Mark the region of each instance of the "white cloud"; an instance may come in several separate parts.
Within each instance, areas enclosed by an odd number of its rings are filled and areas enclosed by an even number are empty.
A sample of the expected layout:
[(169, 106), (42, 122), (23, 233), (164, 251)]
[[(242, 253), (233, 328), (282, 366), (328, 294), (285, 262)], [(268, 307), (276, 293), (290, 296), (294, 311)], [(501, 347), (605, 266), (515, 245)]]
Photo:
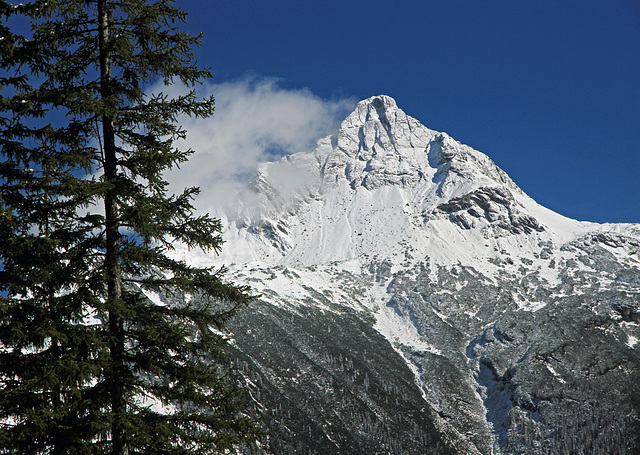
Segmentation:
[[(306, 90), (290, 90), (281, 87), (275, 79), (248, 77), (240, 80), (204, 86), (198, 91), (204, 96), (214, 93), (217, 109), (212, 117), (205, 119), (180, 119), (189, 136), (184, 144), (179, 144), (183, 148), (191, 148), (196, 151), (189, 161), (165, 175), (171, 183), (171, 191), (177, 191), (187, 186), (200, 186), (201, 192), (196, 204), (199, 210), (212, 211), (224, 203), (253, 176), (258, 163), (278, 159), (284, 155), (313, 149), (318, 139), (336, 131), (340, 121), (353, 109), (356, 103), (353, 99), (324, 100)], [(159, 89), (170, 95), (185, 88), (172, 86)]]

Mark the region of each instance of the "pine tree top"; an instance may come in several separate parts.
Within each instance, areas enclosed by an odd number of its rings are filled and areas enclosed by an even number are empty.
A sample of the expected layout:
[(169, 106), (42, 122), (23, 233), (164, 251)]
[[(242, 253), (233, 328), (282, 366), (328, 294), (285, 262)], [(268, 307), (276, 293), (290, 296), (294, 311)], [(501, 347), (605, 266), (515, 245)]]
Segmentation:
[[(194, 151), (177, 149), (174, 141), (187, 137), (178, 120), (183, 116), (207, 117), (214, 112), (214, 98), (200, 99), (194, 87), (211, 73), (195, 64), (192, 50), (201, 40), (179, 29), (187, 15), (170, 1), (38, 0), (15, 6), (0, 0), (2, 73), (0, 79), (0, 308), (0, 383), (0, 423), (0, 448), (18, 453), (174, 453), (219, 453), (255, 436), (255, 426), (241, 412), (238, 390), (228, 382), (222, 330), (227, 320), (251, 300), (248, 288), (227, 282), (224, 269), (198, 268), (170, 256), (175, 241), (216, 254), (222, 245), (220, 220), (196, 212), (191, 202), (199, 189), (191, 187), (170, 195), (164, 174), (188, 159)], [(156, 82), (185, 84), (188, 93), (172, 98), (162, 93), (146, 94), (147, 87)], [(16, 32), (8, 25), (19, 19), (30, 23), (27, 37)], [(148, 297), (157, 294), (165, 296), (162, 305)]]

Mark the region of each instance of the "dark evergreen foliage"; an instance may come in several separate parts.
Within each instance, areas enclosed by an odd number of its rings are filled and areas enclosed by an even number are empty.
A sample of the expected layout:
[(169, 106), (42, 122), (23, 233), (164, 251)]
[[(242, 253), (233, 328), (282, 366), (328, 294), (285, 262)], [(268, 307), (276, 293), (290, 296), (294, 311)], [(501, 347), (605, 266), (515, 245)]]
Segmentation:
[[(442, 420), (423, 398), (410, 369), (385, 338), (370, 325), (372, 321), (353, 311), (333, 304), (324, 296), (319, 296), (318, 307), (297, 306), (293, 312), (258, 300), (252, 305), (252, 312), (229, 323), (234, 336), (233, 354), (251, 397), (249, 405), (269, 429), (269, 434), (261, 438), (261, 445), (249, 454), (355, 455), (392, 454), (448, 455), (468, 453), (459, 445), (453, 432), (436, 423)], [(322, 304), (332, 307), (335, 312), (322, 309)]]
[[(15, 6), (0, 0), (0, 51), (2, 71), (0, 81), (0, 453), (130, 454), (141, 453), (167, 454), (220, 453), (254, 437), (255, 426), (241, 411), (238, 390), (228, 384), (225, 371), (225, 341), (218, 330), (249, 300), (248, 289), (225, 282), (223, 270), (194, 268), (169, 256), (174, 241), (216, 253), (221, 244), (219, 220), (195, 214), (191, 201), (198, 190), (192, 187), (177, 195), (170, 194), (163, 173), (187, 160), (192, 150), (178, 150), (173, 143), (187, 134), (176, 121), (179, 115), (207, 117), (213, 112), (213, 98), (198, 100), (193, 87), (210, 73), (194, 64), (192, 49), (200, 39), (178, 29), (187, 16), (169, 0), (38, 0)], [(163, 94), (145, 94), (144, 88), (157, 81), (180, 82), (192, 91), (173, 99)], [(167, 295), (171, 303), (160, 305), (145, 297), (143, 289)], [(17, 20), (30, 23), (23, 37), (11, 27)]]

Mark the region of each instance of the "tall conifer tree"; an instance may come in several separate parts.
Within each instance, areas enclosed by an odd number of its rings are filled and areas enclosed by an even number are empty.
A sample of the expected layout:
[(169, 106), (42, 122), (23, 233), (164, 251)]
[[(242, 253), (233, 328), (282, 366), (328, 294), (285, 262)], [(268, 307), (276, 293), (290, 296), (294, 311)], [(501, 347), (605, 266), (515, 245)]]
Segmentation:
[[(144, 87), (159, 81), (192, 87), (210, 74), (195, 64), (192, 51), (200, 39), (177, 28), (187, 17), (171, 0), (37, 0), (15, 6), (0, 0), (0, 54), (1, 60), (0, 91), (0, 453), (59, 454), (162, 454), (225, 453), (254, 435), (254, 424), (240, 413), (238, 391), (226, 382), (223, 365), (225, 341), (218, 330), (249, 298), (246, 288), (226, 283), (223, 270), (195, 268), (170, 256), (173, 241), (216, 253), (221, 244), (219, 219), (196, 215), (191, 202), (198, 189), (189, 188), (177, 195), (170, 194), (163, 173), (187, 159), (192, 152), (177, 149), (173, 142), (187, 134), (176, 121), (179, 115), (206, 117), (213, 113), (213, 98), (199, 100), (193, 90), (179, 98), (144, 93)], [(22, 20), (31, 23), (24, 37), (7, 25)], [(167, 296), (165, 303), (146, 297), (152, 293)]]

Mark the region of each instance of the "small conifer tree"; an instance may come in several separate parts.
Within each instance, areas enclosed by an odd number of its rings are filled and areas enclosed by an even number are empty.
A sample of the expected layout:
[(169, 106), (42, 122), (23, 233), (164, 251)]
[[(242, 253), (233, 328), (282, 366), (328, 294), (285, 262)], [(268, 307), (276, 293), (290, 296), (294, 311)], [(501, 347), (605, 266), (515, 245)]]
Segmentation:
[[(159, 454), (226, 453), (254, 436), (255, 425), (241, 413), (237, 391), (225, 378), (223, 325), (249, 298), (247, 288), (226, 282), (223, 269), (195, 268), (169, 254), (175, 241), (216, 253), (221, 245), (219, 220), (195, 214), (192, 201), (198, 190), (190, 187), (177, 195), (170, 194), (163, 173), (187, 160), (192, 151), (177, 149), (174, 143), (187, 135), (177, 122), (178, 115), (205, 117), (213, 113), (213, 98), (199, 100), (192, 87), (211, 74), (195, 65), (192, 50), (200, 39), (178, 29), (187, 16), (169, 0), (35, 0), (15, 6), (0, 0), (0, 237), (0, 454)], [(180, 97), (145, 93), (144, 88), (159, 81), (180, 82), (193, 90)], [(147, 296), (166, 295), (165, 302)]]

